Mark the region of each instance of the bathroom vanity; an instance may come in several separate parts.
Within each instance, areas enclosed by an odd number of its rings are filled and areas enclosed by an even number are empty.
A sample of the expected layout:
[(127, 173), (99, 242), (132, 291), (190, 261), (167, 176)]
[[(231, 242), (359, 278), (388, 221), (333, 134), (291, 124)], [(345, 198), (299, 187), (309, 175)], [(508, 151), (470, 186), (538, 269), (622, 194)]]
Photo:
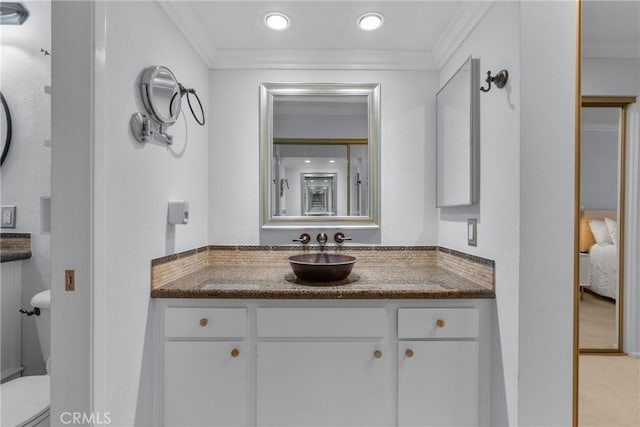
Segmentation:
[(282, 260), (291, 248), (230, 248), (210, 247), (152, 266), (154, 282), (166, 277), (178, 266), (166, 267), (168, 263), (194, 264), (196, 258), (207, 259), (205, 266), (153, 289), (156, 334), (154, 403), (156, 425), (285, 426), (334, 426), (487, 425), (489, 395), (489, 317), (491, 300), (494, 296), (493, 285), (463, 277), (445, 266), (454, 264), (479, 278), (494, 268), (492, 262), (435, 247), (423, 248), (349, 249), (360, 258), (352, 274), (358, 274), (358, 281), (340, 286), (302, 286), (285, 280), (289, 268)]

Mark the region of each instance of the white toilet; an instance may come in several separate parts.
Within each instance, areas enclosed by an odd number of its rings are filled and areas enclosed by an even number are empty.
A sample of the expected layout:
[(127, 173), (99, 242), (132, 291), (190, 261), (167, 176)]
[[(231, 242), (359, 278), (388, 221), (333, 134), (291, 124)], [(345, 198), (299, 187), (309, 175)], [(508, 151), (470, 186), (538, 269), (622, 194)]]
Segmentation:
[(47, 375), (41, 375), (20, 377), (0, 385), (0, 397), (1, 401), (0, 426), (5, 427), (12, 427), (16, 426), (25, 427), (42, 427), (50, 425), (50, 379), (49, 375), (50, 363), (50, 323), (50, 290), (37, 293), (31, 300), (31, 305), (40, 309), (40, 315), (35, 316), (36, 326), (43, 358), (46, 362)]

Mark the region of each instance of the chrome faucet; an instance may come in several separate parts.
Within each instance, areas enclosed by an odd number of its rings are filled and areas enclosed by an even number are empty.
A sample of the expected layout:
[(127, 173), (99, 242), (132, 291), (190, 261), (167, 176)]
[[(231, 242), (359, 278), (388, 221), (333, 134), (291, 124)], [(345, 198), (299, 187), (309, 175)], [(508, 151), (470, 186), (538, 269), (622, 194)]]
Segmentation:
[(295, 242), (299, 242), (303, 244), (304, 245), (308, 244), (311, 240), (311, 236), (307, 233), (304, 233), (300, 235), (298, 239), (294, 239), (291, 241)]
[(334, 236), (334, 241), (339, 244), (341, 244), (345, 241), (349, 240), (349, 241), (353, 239), (351, 237), (347, 237), (341, 232), (336, 232)]
[(328, 237), (326, 233), (322, 232), (317, 235), (317, 239), (318, 243), (322, 245), (326, 243), (328, 241)]

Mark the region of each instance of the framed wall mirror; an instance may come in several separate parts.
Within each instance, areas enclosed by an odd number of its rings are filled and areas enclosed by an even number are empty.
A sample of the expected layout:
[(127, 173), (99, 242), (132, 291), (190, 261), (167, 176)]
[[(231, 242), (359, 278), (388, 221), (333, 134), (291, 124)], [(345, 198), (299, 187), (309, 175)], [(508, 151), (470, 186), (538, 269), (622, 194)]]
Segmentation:
[(263, 83), (260, 88), (260, 106), (261, 228), (305, 228), (310, 227), (379, 228), (379, 216), (380, 84), (333, 84)]
[(469, 57), (436, 95), (437, 112), (436, 173), (436, 207), (468, 206), (478, 202), (479, 194), (479, 60)]
[(636, 394), (639, 389), (640, 324), (637, 320), (640, 312), (640, 286), (638, 265), (640, 242), (640, 182), (638, 174), (640, 170), (640, 109), (636, 101), (640, 93), (640, 3), (636, 1), (577, 1), (578, 22), (577, 41), (576, 121), (574, 243), (574, 332), (573, 425), (640, 425)]
[(580, 198), (579, 275), (579, 301), (580, 325), (579, 348), (582, 353), (595, 352), (622, 352), (623, 328), (624, 273), (625, 232), (626, 126), (627, 106), (635, 98), (623, 97), (583, 97), (582, 102), (580, 141)]

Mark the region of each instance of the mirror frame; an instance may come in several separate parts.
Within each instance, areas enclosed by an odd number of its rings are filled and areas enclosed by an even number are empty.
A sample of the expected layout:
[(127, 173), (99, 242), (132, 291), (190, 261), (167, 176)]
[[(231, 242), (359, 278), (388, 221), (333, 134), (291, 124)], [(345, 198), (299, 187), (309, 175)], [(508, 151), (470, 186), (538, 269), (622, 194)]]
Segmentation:
[[(636, 103), (636, 98), (631, 96), (591, 96), (581, 95), (581, 106), (580, 123), (582, 126), (582, 108), (609, 108), (619, 110), (620, 118), (618, 133), (618, 161), (617, 168), (618, 192), (617, 196), (618, 202), (617, 206), (618, 240), (617, 246), (618, 254), (617, 266), (618, 270), (618, 290), (616, 306), (617, 338), (617, 347), (613, 348), (591, 347), (581, 347), (578, 336), (578, 354), (623, 354), (624, 322), (624, 278), (625, 234), (626, 186), (627, 175), (626, 171), (627, 121), (627, 111), (629, 104)], [(582, 206), (580, 195), (581, 185), (577, 183), (576, 187), (578, 206)], [(577, 141), (580, 156), (582, 152), (582, 128)], [(582, 171), (581, 158), (577, 158), (575, 162), (580, 163), (580, 171)], [(577, 263), (579, 269), (579, 253)], [(578, 288), (580, 286), (578, 273)], [(579, 304), (580, 297), (578, 297), (578, 308)]]
[[(478, 203), (480, 188), (480, 92), (479, 59), (469, 56), (438, 91), (436, 95), (436, 208), (471, 206)], [(469, 89), (468, 98), (462, 101), (468, 103), (469, 125), (468, 133), (469, 157), (469, 193), (465, 201), (458, 203), (448, 203), (444, 201), (444, 188), (446, 184), (440, 162), (442, 147), (446, 142), (443, 138), (439, 117), (440, 104), (447, 88), (455, 80), (461, 77), (460, 73), (468, 64), (469, 70)]]
[(5, 137), (3, 142), (2, 140), (2, 151), (0, 159), (0, 166), (4, 163), (8, 154), (11, 145), (12, 137), (12, 120), (9, 107), (3, 94), (0, 91), (0, 101), (2, 109), (1, 113), (4, 117), (6, 122)]
[[(260, 229), (302, 229), (309, 228), (378, 229), (380, 225), (380, 122), (380, 83), (262, 83), (260, 87), (259, 106), (260, 178)], [(332, 216), (318, 217), (296, 216), (271, 216), (271, 184), (272, 180), (271, 161), (273, 150), (273, 98), (282, 96), (367, 96), (368, 110), (369, 190), (370, 207), (368, 216)]]
[[(161, 125), (171, 126), (176, 122), (179, 117), (181, 112), (180, 85), (174, 73), (167, 66), (151, 66), (144, 69), (140, 81), (142, 98), (145, 108), (150, 115), (152, 119)], [(176, 114), (169, 117), (166, 117), (160, 113), (154, 97), (153, 88), (154, 87), (153, 83), (156, 76), (161, 72), (168, 73), (173, 79), (175, 83), (172, 100), (177, 96), (177, 109)]]

